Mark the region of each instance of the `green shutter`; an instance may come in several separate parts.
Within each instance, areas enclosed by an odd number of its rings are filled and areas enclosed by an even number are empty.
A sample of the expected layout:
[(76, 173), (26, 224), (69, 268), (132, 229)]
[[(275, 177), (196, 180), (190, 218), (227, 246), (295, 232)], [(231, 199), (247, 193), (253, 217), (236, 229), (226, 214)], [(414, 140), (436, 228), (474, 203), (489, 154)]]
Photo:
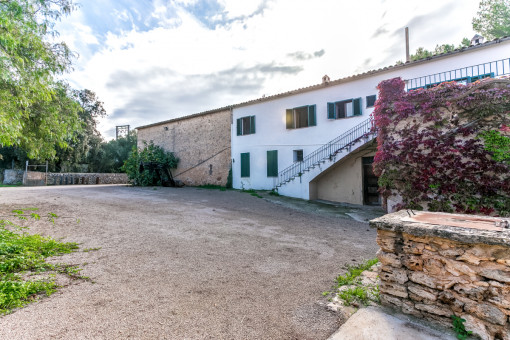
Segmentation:
[(286, 112), (286, 128), (289, 129), (293, 129), (294, 127), (294, 118), (293, 109), (287, 109)]
[(316, 126), (316, 105), (311, 105), (309, 106), (308, 107), (308, 126)]
[(250, 177), (250, 153), (241, 153), (241, 177)]
[(242, 121), (241, 119), (237, 119), (236, 121), (237, 125), (237, 136), (243, 135), (242, 134)]
[(278, 161), (277, 150), (270, 150), (272, 151), (267, 151), (267, 177), (277, 177), (278, 175)]
[(253, 134), (255, 133), (255, 116), (250, 116), (250, 133)]
[(331, 103), (329, 102), (327, 103), (328, 115), (328, 119), (335, 119), (335, 103)]
[(352, 104), (353, 102), (353, 115), (356, 116), (362, 115), (361, 98), (355, 98), (357, 99), (353, 99)]

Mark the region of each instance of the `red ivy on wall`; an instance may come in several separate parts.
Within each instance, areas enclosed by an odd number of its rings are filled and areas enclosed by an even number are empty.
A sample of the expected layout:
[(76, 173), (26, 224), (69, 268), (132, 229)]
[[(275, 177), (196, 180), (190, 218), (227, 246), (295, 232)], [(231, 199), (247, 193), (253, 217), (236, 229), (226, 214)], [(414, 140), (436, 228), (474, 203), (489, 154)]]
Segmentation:
[(454, 82), (444, 83), (430, 89), (419, 89), (408, 92), (404, 91), (405, 84), (399, 77), (381, 82), (378, 86), (379, 94), (372, 117), (378, 130), (378, 149), (374, 159), (374, 171), (379, 177), (380, 189), (384, 197), (399, 195), (402, 201), (396, 208), (426, 209), (432, 211), (438, 211), (505, 216), (510, 216), (510, 162), (496, 159), (483, 138), (488, 132), (496, 131), (504, 136), (510, 134), (507, 130), (510, 123), (510, 80), (489, 80), (466, 85), (458, 84)]

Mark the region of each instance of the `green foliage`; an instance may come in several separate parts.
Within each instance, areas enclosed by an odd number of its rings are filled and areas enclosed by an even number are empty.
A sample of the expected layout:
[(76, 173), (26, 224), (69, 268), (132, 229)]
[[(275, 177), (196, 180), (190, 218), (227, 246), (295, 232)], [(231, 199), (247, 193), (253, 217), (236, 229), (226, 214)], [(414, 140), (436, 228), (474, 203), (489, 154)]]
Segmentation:
[(72, 92), (73, 98), (79, 105), (80, 109), (78, 113), (80, 123), (82, 128), (74, 133), (67, 141), (67, 147), (57, 147), (56, 160), (55, 164), (50, 164), (50, 170), (65, 172), (83, 172), (82, 164), (89, 164), (89, 158), (93, 150), (99, 149), (103, 143), (103, 139), (100, 133), (97, 129), (97, 119), (102, 118), (106, 116), (106, 112), (101, 101), (97, 98), (96, 94), (92, 91), (86, 89), (80, 91), (76, 90)]
[(490, 152), (492, 157), (495, 161), (504, 162), (510, 161), (510, 137), (505, 136), (496, 130), (491, 130), (480, 134), (479, 136), (483, 139), (486, 151)]
[(476, 17), (472, 19), (473, 30), (479, 33), (487, 39), (490, 40), (510, 35), (510, 0), (482, 0), (479, 4), (479, 9)]
[(97, 148), (91, 149), (87, 158), (87, 162), (89, 165), (89, 171), (103, 173), (115, 173), (122, 172), (122, 167), (132, 152), (136, 147), (137, 141), (137, 136), (135, 131), (131, 131), (128, 136), (119, 138), (105, 143), (101, 143)]
[[(463, 38), (461, 42), (457, 47), (453, 44), (448, 44), (436, 45), (434, 51), (430, 51), (420, 46), (415, 52), (415, 53), (410, 55), (410, 61), (415, 61), (417, 60), (429, 58), (439, 54), (450, 52), (461, 48), (470, 46), (471, 41), (467, 38)], [(403, 64), (402, 60), (395, 63), (398, 65)]]
[[(35, 274), (59, 269), (55, 266), (45, 262), (45, 258), (71, 252), (78, 248), (76, 243), (64, 243), (56, 241), (51, 238), (38, 235), (31, 235), (25, 232), (26, 228), (22, 228), (7, 220), (0, 220), (0, 314), (6, 314), (15, 308), (21, 307), (37, 298), (37, 294), (42, 293), (49, 295), (54, 292), (57, 287), (56, 283), (52, 279), (36, 280), (31, 280), (24, 278), (22, 274), (28, 273)], [(24, 217), (25, 215), (23, 210), (13, 210), (18, 218)], [(35, 220), (39, 220), (39, 215), (31, 216)]]
[[(144, 143), (144, 150), (138, 150), (134, 148), (129, 157), (121, 168), (127, 175), (133, 185), (144, 186), (152, 185), (153, 181), (157, 179), (157, 175), (153, 172), (146, 169), (141, 173), (139, 172), (140, 162), (155, 162), (160, 164), (164, 167), (171, 169), (175, 169), (177, 167), (179, 160), (172, 152), (168, 152), (151, 142), (150, 144)], [(160, 181), (158, 179), (158, 185), (161, 185)]]
[(269, 193), (269, 195), (274, 196), (279, 196), (281, 195), (277, 192), (279, 191), (273, 190), (272, 189)]
[[(379, 303), (380, 302), (378, 285), (363, 285), (361, 281), (360, 276), (365, 270), (369, 270), (373, 266), (378, 263), (378, 258), (367, 261), (357, 266), (348, 266), (346, 275), (341, 275), (336, 278), (336, 284), (334, 288), (335, 291), (341, 290), (337, 295), (339, 299), (343, 301), (344, 305), (367, 305), (371, 302)], [(327, 295), (326, 291), (323, 295)], [(343, 290), (339, 288), (344, 287)]]
[(72, 0), (9, 0), (0, 2), (0, 146), (17, 146), (25, 150), (30, 158), (54, 158), (56, 153), (55, 146), (65, 148), (75, 132), (82, 128), (78, 117), (79, 105), (74, 99), (67, 84), (57, 81), (59, 76), (70, 69), (71, 61), (71, 52), (64, 43), (50, 43), (48, 38), (53, 38), (58, 34), (53, 29), (56, 20), (69, 13), (73, 7)]
[(365, 263), (364, 263), (357, 266), (348, 266), (347, 269), (347, 273), (344, 275), (339, 275), (336, 279), (338, 286), (339, 287), (345, 285), (349, 285), (354, 283), (356, 279), (360, 276), (362, 272), (369, 269), (374, 265), (378, 263), (378, 259), (377, 258), (366, 261)]
[(227, 188), (231, 189), (233, 186), (232, 171), (232, 167), (230, 167), (229, 172), (227, 177), (226, 188)]
[(241, 192), (244, 192), (250, 194), (252, 196), (259, 198), (264, 198), (258, 194), (256, 190), (252, 189), (247, 189), (249, 190), (242, 189)]
[(202, 189), (210, 189), (215, 190), (226, 191), (227, 188), (219, 185), (207, 184), (203, 185), (196, 186), (199, 188)]
[(461, 318), (454, 315), (451, 315), (452, 320), (452, 324), (457, 337), (460, 340), (464, 340), (468, 338), (468, 336), (472, 335), (473, 331), (467, 331), (463, 323), (467, 320)]

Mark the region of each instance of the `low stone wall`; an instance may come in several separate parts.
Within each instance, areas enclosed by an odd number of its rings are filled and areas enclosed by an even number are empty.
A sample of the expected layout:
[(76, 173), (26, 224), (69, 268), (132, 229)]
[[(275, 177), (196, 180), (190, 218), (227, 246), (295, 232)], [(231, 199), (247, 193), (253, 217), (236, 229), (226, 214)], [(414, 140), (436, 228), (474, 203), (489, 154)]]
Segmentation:
[(4, 172), (3, 184), (9, 184), (7, 185), (23, 183), (22, 182), (23, 180), (24, 170), (17, 170), (5, 169)]
[[(499, 219), (483, 217), (476, 217), (483, 229), (475, 229), (466, 227), (432, 224), (414, 221), (412, 213), (401, 211), (371, 221), (371, 226), (378, 228), (377, 242), (381, 248), (377, 254), (382, 265), (379, 274), (381, 280), (380, 293), (382, 304), (393, 307), (404, 313), (452, 327), (451, 314), (466, 319), (465, 328), (472, 331), (483, 339), (497, 339), (510, 340), (510, 229), (490, 227)], [(436, 214), (442, 218), (461, 221), (468, 215)]]
[(128, 184), (128, 176), (124, 173), (48, 173), (47, 184), (50, 185), (61, 185), (84, 184)]

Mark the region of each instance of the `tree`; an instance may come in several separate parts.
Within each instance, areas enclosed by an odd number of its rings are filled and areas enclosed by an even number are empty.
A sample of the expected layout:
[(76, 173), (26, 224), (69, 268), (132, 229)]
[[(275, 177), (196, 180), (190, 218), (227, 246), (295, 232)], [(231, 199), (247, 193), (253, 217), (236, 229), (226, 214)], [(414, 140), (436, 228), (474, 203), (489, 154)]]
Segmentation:
[(103, 142), (103, 138), (97, 128), (97, 119), (106, 116), (106, 112), (101, 101), (97, 97), (93, 91), (87, 89), (83, 90), (74, 90), (72, 94), (74, 100), (79, 104), (80, 108), (78, 115), (82, 129), (75, 132), (74, 136), (67, 141), (67, 148), (58, 147), (56, 154), (57, 161), (56, 168), (61, 171), (83, 171), (80, 165), (88, 163), (89, 153), (93, 150), (100, 148)]
[(151, 185), (154, 181), (158, 180), (158, 185), (162, 184), (160, 180), (157, 177), (156, 173), (149, 169), (145, 168), (143, 172), (139, 172), (141, 162), (153, 162), (158, 164), (165, 168), (172, 169), (177, 167), (179, 160), (172, 152), (165, 151), (162, 147), (155, 145), (151, 141), (148, 145), (145, 141), (144, 149), (140, 150), (134, 148), (129, 157), (122, 168), (134, 185), (143, 186)]
[(114, 173), (122, 172), (122, 167), (133, 151), (136, 147), (137, 141), (137, 136), (135, 131), (131, 131), (128, 136), (112, 140), (106, 143), (102, 143), (99, 147), (90, 151), (88, 159), (89, 169), (91, 172)]
[(65, 43), (51, 43), (48, 38), (54, 38), (58, 35), (54, 28), (55, 22), (63, 15), (68, 15), (74, 6), (71, 0), (0, 0), (0, 146), (18, 146), (27, 151), (29, 157), (52, 158), (56, 155), (55, 146), (65, 148), (74, 132), (81, 128), (78, 116), (79, 105), (75, 101), (67, 84), (56, 80), (58, 76), (68, 71), (71, 65), (72, 54)]
[(482, 0), (479, 5), (477, 16), (472, 19), (473, 30), (479, 33), (487, 39), (491, 40), (497, 38), (510, 35), (510, 0)]
[[(410, 55), (410, 61), (414, 61), (431, 57), (436, 55), (453, 51), (456, 49), (461, 49), (461, 48), (470, 46), (471, 42), (468, 38), (464, 38), (461, 42), (456, 48), (454, 44), (448, 44), (436, 45), (434, 51), (430, 51), (420, 46), (415, 52), (415, 53)], [(404, 64), (400, 60), (395, 63), (398, 65)]]

